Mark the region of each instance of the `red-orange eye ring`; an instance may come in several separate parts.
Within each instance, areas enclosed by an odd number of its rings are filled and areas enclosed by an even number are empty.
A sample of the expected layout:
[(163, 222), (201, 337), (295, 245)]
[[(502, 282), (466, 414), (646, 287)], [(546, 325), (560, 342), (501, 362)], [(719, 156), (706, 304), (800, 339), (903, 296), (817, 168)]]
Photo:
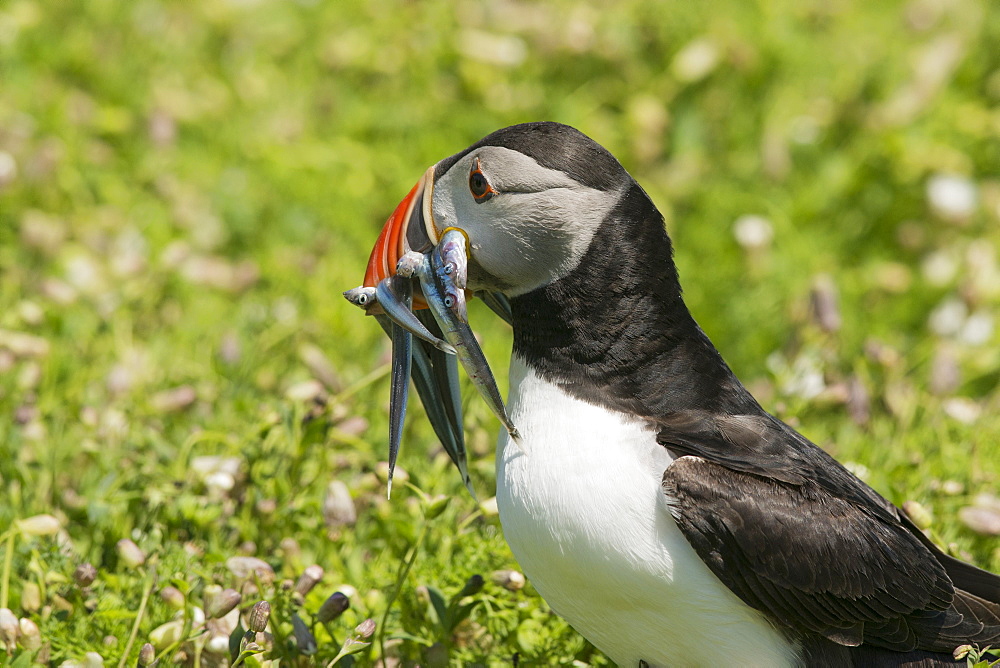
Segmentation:
[(469, 176), (469, 185), (470, 191), (476, 201), (480, 203), (487, 201), (497, 194), (497, 191), (492, 187), (484, 173), (481, 171), (479, 158), (475, 158)]

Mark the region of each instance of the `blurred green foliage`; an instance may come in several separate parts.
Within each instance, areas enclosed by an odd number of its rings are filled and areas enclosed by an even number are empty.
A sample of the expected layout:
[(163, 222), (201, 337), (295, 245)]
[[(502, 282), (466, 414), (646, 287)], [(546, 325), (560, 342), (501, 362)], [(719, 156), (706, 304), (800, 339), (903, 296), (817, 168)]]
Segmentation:
[[(407, 660), (502, 663), (515, 654), (534, 664), (606, 662), (550, 611), (530, 587), (513, 593), (488, 581), (470, 618), (442, 637), (416, 585), (457, 593), (471, 575), (515, 567), (494, 517), (469, 500), (414, 404), (400, 461), (421, 490), (458, 495), (443, 515), (425, 526), (414, 496), (402, 488), (390, 504), (374, 471), (385, 454), (387, 393), (384, 336), (339, 294), (357, 284), (380, 224), (427, 166), (502, 126), (529, 120), (556, 120), (576, 126), (610, 149), (647, 190), (667, 219), (690, 308), (731, 364), (767, 406), (857, 469), (894, 502), (918, 499), (933, 512), (935, 537), (982, 565), (1000, 568), (995, 542), (955, 520), (982, 493), (996, 493), (1000, 471), (1000, 337), (995, 328), (1000, 295), (1000, 8), (989, 0), (923, 0), (857, 4), (839, 0), (688, 3), (438, 2), (336, 0), (72, 1), (2, 0), (0, 18), (0, 535), (18, 519), (47, 512), (63, 524), (58, 538), (22, 537), (12, 543), (9, 608), (36, 621), (54, 664), (95, 651), (115, 660), (124, 652), (150, 575), (189, 583), (193, 606), (206, 582), (228, 584), (227, 557), (252, 551), (289, 579), (313, 561), (327, 570), (323, 583), (302, 604), (309, 614), (339, 585), (358, 590), (339, 636), (369, 615), (380, 622), (402, 561), (424, 535), (385, 628), (391, 651)], [(467, 391), (474, 480), (483, 498), (492, 496), (494, 421)], [(497, 373), (503, 378), (510, 333), (481, 308), (472, 315)], [(357, 506), (356, 524), (323, 515), (331, 479), (345, 483)], [(309, 666), (287, 643), (294, 604), (274, 592), (276, 653)], [(155, 594), (140, 617), (130, 663), (150, 631), (175, 613)], [(773, 237), (755, 249), (740, 245), (733, 222), (758, 215)], [(238, 459), (229, 489), (195, 463), (205, 455)], [(152, 557), (139, 570), (123, 566), (114, 547), (129, 537)], [(842, 325), (828, 328), (810, 305), (835, 293)], [(98, 566), (99, 580), (84, 592), (70, 578), (81, 560)], [(340, 646), (319, 630), (318, 666)], [(40, 585), (42, 604), (24, 606), (24, 584)]]

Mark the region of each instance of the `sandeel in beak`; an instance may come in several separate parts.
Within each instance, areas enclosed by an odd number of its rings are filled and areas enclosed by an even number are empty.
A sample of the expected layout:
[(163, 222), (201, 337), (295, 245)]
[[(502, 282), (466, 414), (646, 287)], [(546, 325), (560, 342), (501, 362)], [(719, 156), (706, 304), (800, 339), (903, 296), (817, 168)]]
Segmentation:
[[(465, 308), (469, 243), (463, 231), (453, 227), (439, 233), (433, 222), (432, 203), (434, 171), (432, 166), (398, 205), (385, 224), (370, 255), (363, 285), (345, 292), (345, 298), (375, 317), (392, 341), (392, 375), (390, 401), (390, 440), (388, 490), (391, 495), (392, 478), (400, 444), (411, 375), (437, 436), (462, 475), (463, 482), (475, 498), (468, 472), (456, 362), (457, 357), (492, 411), (496, 414), (517, 444), (521, 437), (506, 413), (494, 377), (467, 320)], [(509, 302), (500, 293), (483, 293), (484, 301), (506, 320), (510, 320)]]

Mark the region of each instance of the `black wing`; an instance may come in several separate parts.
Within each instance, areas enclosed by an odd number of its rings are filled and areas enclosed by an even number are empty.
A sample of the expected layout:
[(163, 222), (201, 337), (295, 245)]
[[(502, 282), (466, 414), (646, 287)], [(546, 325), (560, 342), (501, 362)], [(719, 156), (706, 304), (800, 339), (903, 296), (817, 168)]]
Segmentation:
[(663, 486), (679, 528), (715, 575), (747, 604), (770, 615), (782, 625), (806, 635), (817, 634), (841, 645), (856, 646), (862, 643), (899, 651), (918, 649), (946, 652), (965, 642), (991, 643), (1000, 640), (1000, 607), (980, 597), (1000, 584), (999, 578), (962, 563), (964, 580), (983, 582), (976, 594), (955, 589), (945, 563), (897, 509), (810, 442), (768, 415), (710, 417), (691, 414), (662, 423), (658, 441), (679, 456), (664, 473)]

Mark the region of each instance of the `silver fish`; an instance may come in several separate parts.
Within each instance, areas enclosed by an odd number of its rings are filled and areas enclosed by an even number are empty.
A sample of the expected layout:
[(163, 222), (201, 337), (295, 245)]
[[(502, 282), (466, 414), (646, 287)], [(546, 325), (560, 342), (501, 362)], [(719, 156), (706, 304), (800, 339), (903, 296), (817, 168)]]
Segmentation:
[[(387, 484), (387, 498), (391, 498), (391, 491), (393, 475), (400, 444), (407, 406), (408, 393), (412, 364), (412, 334), (393, 320), (390, 327), (392, 371), (390, 390), (390, 399), (389, 450)], [(412, 314), (412, 284), (408, 279), (404, 279), (395, 286), (399, 290), (393, 295), (399, 297), (399, 302), (406, 312)], [(385, 300), (379, 299), (385, 309)], [(391, 279), (386, 279), (379, 284), (384, 283)], [(381, 297), (378, 288), (376, 294)]]
[(388, 460), (387, 497), (391, 497), (393, 475), (401, 441), (402, 430), (405, 419), (413, 356), (412, 335), (383, 314), (374, 316), (392, 341), (391, 365), (392, 369), (390, 392), (389, 456)]
[(376, 288), (372, 287), (361, 286), (342, 292), (343, 296), (352, 304), (366, 310), (376, 303), (377, 303)]
[(390, 276), (382, 281), (375, 287), (360, 286), (344, 292), (344, 297), (350, 302), (368, 312), (377, 304), (391, 321), (417, 337), (428, 342), (444, 352), (452, 355), (457, 352), (449, 343), (433, 335), (415, 316), (410, 305), (405, 304), (401, 296), (405, 292), (412, 289), (406, 284), (409, 280), (396, 276)]
[(463, 323), (468, 323), (467, 304), (465, 290), (467, 283), (468, 262), (467, 257), (467, 239), (464, 233), (456, 229), (450, 229), (442, 235), (439, 243), (432, 251), (432, 268), (435, 273), (438, 285), (442, 292), (444, 304)]
[[(398, 453), (400, 438), (394, 436), (394, 425), (398, 425), (400, 436), (405, 414), (406, 394), (400, 394), (396, 404), (404, 408), (397, 418), (393, 406), (393, 393), (404, 393), (411, 378), (425, 409), (432, 426), (446, 452), (459, 470), (463, 481), (473, 499), (477, 498), (468, 470), (467, 458), (462, 427), (463, 415), (457, 375), (457, 360), (455, 355), (446, 354), (424, 342), (411, 340), (411, 365), (409, 373), (396, 363), (396, 348), (393, 349), (393, 375), (391, 381), (390, 410), (390, 452), (389, 491), (394, 470), (394, 452)], [(399, 328), (383, 314), (376, 314), (375, 318), (390, 339)], [(425, 323), (428, 328), (438, 328), (430, 313), (423, 311), (417, 314), (418, 318), (426, 317)]]
[(500, 393), (486, 359), (468, 324), (462, 321), (453, 309), (458, 302), (452, 301), (452, 307), (446, 305), (447, 295), (452, 295), (457, 291), (444, 268), (440, 254), (433, 253), (426, 255), (411, 251), (401, 258), (396, 271), (401, 275), (414, 275), (418, 278), (425, 299), (441, 329), (446, 340), (456, 349), (458, 359), (493, 413), (497, 416), (515, 443), (520, 443), (521, 438), (519, 432), (506, 413)]
[[(447, 453), (460, 471), (464, 484), (475, 500), (476, 494), (469, 476), (464, 438), (462, 402), (458, 377), (458, 363), (455, 355), (447, 355), (422, 342), (417, 342), (413, 349), (413, 380), (434, 429)], [(420, 310), (415, 315), (432, 331), (439, 332), (440, 328), (429, 310)]]
[[(389, 464), (387, 491), (390, 496), (394, 470), (400, 446), (408, 399), (409, 383), (412, 377), (433, 427), (446, 451), (458, 468), (464, 483), (472, 496), (476, 498), (468, 470), (462, 423), (461, 399), (458, 390), (455, 349), (432, 333), (428, 327), (438, 328), (433, 318), (428, 315), (424, 321), (412, 312), (412, 282), (406, 277), (394, 282), (382, 281), (377, 288), (363, 286), (344, 292), (344, 296), (353, 304), (368, 311), (378, 305), (385, 312), (372, 314), (392, 341), (392, 369), (390, 393)], [(419, 337), (431, 345), (425, 347), (421, 344), (414, 347), (411, 332), (414, 328), (424, 335)], [(407, 325), (399, 324), (402, 319)]]

